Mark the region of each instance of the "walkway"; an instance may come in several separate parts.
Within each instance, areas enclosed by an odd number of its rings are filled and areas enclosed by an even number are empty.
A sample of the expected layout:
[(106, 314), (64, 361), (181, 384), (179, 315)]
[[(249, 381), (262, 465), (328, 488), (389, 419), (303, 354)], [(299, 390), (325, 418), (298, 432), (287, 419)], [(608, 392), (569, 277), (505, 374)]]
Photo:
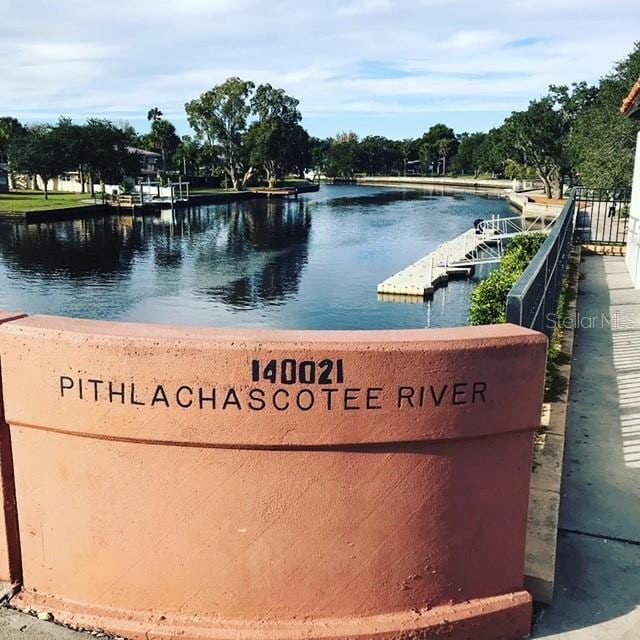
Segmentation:
[(6, 608), (0, 608), (0, 640), (94, 640), (98, 639), (107, 640), (115, 637), (105, 634), (94, 634), (87, 632), (82, 633), (74, 631), (47, 621), (43, 621), (19, 611)]
[(622, 257), (588, 256), (583, 262), (578, 305), (579, 321), (575, 347), (568, 417), (558, 551), (559, 561), (554, 605), (540, 612), (533, 637), (569, 640), (636, 640), (640, 638), (640, 290), (633, 290)]

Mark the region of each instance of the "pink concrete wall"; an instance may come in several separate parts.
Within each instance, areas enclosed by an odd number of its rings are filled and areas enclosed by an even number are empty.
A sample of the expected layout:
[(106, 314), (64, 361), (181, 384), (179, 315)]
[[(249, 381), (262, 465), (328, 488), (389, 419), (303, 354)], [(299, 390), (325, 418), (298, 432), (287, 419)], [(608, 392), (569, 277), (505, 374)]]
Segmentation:
[[(0, 504), (2, 508), (0, 508), (0, 581), (15, 584), (21, 582), (21, 575), (19, 537), (17, 523), (11, 442), (9, 429), (4, 419), (3, 401), (0, 382)], [(23, 317), (23, 315), (9, 312), (0, 312), (0, 324), (12, 320)]]
[(6, 419), (11, 430), (24, 582), (23, 603), (54, 611), (62, 620), (111, 629), (132, 637), (240, 638), (432, 637), (521, 637), (528, 632), (531, 599), (522, 589), (532, 431), (539, 423), (546, 345), (542, 335), (512, 326), (420, 331), (366, 332), (291, 332), (194, 329), (96, 322), (33, 316), (2, 325), (0, 335)]

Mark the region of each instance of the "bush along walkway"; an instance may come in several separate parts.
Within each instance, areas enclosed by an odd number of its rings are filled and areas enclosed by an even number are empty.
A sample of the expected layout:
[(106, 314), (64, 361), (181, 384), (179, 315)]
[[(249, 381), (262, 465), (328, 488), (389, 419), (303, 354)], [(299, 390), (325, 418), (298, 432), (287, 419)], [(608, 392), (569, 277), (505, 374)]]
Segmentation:
[(558, 563), (554, 603), (539, 612), (534, 629), (534, 638), (556, 638), (566, 640), (631, 640), (640, 637), (640, 290), (633, 289), (622, 257), (590, 256), (583, 261), (570, 386), (558, 545)]
[(505, 249), (499, 266), (472, 291), (469, 312), (471, 325), (497, 324), (506, 322), (506, 306), (508, 293), (523, 273), (544, 242), (547, 236), (541, 233), (521, 235), (514, 237)]

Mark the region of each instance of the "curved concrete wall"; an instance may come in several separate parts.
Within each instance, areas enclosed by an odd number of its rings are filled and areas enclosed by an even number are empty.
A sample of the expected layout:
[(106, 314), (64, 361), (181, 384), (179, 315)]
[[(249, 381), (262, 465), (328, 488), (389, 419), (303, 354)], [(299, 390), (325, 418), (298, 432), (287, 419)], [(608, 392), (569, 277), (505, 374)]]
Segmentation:
[(522, 589), (532, 432), (539, 424), (546, 350), (544, 336), (510, 325), (463, 329), (369, 332), (294, 332), (190, 329), (33, 316), (0, 325), (0, 347), (6, 418), (10, 430), (22, 566), (20, 602), (53, 612), (61, 620), (111, 630), (133, 638), (397, 638), (402, 637), (521, 638), (529, 631), (531, 598)]

